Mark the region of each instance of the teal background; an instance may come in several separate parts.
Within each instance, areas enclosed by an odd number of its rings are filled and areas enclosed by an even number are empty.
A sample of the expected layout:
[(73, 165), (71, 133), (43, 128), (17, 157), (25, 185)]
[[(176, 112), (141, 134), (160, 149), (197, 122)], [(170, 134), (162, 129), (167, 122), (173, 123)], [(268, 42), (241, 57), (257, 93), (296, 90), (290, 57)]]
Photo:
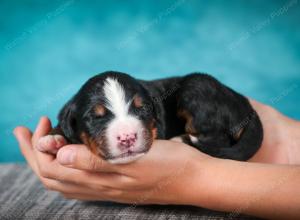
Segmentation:
[(223, 1), (174, 0), (158, 1), (75, 1), (0, 0), (0, 81), (1, 106), (0, 121), (0, 162), (23, 161), (16, 141), (12, 135), (13, 128), (18, 125), (25, 125), (33, 129), (41, 115), (48, 115), (55, 125), (56, 115), (60, 108), (88, 78), (97, 73), (107, 70), (116, 70), (126, 72), (143, 79), (150, 79), (183, 74), (194, 71), (202, 71), (210, 73), (239, 92), (275, 107), (285, 114), (296, 119), (300, 119), (299, 99), (300, 91), (300, 2), (296, 0), (286, 1), (263, 1), (259, 0)]

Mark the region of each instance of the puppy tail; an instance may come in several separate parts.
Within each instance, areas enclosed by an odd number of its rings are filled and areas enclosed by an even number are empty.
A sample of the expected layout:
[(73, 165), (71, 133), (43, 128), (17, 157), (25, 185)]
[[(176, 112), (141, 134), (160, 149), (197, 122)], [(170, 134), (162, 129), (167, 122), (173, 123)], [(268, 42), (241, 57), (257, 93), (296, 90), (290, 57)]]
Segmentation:
[(245, 161), (251, 158), (257, 151), (260, 147), (263, 139), (263, 127), (261, 122), (257, 113), (253, 110), (253, 112), (240, 124), (240, 128), (243, 128), (243, 132), (240, 137), (237, 143), (232, 146), (233, 147), (227, 148), (221, 148), (219, 152), (220, 153), (219, 157), (224, 158), (242, 161)]

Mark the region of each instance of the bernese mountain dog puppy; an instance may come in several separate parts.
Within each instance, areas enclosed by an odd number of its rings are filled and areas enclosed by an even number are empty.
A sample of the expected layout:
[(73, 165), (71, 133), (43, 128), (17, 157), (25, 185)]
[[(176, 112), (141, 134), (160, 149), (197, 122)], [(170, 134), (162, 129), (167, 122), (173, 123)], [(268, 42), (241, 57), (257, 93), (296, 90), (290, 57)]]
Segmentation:
[(110, 71), (95, 76), (88, 80), (71, 100), (67, 102), (58, 115), (58, 124), (50, 134), (40, 139), (39, 144), (51, 144), (61, 145), (65, 143), (64, 139), (69, 143), (82, 143), (88, 146), (93, 153), (112, 163), (128, 163), (137, 159), (147, 152), (150, 148), (154, 139), (170, 139), (182, 141), (212, 156), (217, 157), (238, 160), (247, 160), (259, 149), (263, 136), (263, 130), (259, 117), (246, 98), (222, 84), (210, 75), (199, 73), (195, 73), (180, 77), (174, 77), (150, 81), (138, 80), (125, 73)]

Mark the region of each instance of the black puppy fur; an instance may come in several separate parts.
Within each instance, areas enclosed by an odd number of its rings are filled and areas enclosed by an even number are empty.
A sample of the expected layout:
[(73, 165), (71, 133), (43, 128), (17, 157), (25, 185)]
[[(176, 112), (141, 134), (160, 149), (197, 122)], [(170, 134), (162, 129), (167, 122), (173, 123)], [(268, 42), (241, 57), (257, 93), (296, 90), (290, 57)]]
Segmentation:
[[(185, 119), (186, 123), (185, 130), (186, 134), (191, 134), (182, 137), (185, 142), (195, 147), (203, 152), (216, 157), (225, 158), (243, 161), (249, 159), (260, 147), (263, 137), (263, 127), (257, 114), (250, 104), (248, 99), (224, 85), (211, 76), (206, 74), (193, 73), (184, 77), (181, 83), (181, 87), (178, 93), (178, 112), (181, 117)], [(196, 137), (197, 141), (192, 141), (189, 135)]]
[[(149, 139), (147, 149), (149, 149), (153, 139), (169, 139), (175, 136), (180, 136), (184, 142), (212, 156), (237, 160), (247, 160), (259, 149), (263, 136), (262, 125), (257, 114), (246, 98), (221, 83), (211, 76), (200, 73), (195, 73), (180, 77), (176, 77), (150, 81), (137, 80), (126, 74), (110, 71), (98, 75), (88, 80), (79, 91), (61, 110), (58, 117), (58, 125), (51, 134), (61, 134), (71, 143), (84, 143), (90, 146), (92, 150), (105, 158), (109, 158), (105, 145), (106, 139), (103, 134), (107, 124), (115, 116), (108, 111), (103, 117), (98, 117), (93, 110), (95, 106), (100, 105), (104, 102), (102, 89), (104, 80), (108, 77), (116, 78), (125, 89), (127, 99), (133, 98), (137, 93), (144, 104), (140, 107), (131, 106), (129, 112), (143, 122), (147, 131), (145, 138)], [(100, 139), (101, 143), (94, 141)]]

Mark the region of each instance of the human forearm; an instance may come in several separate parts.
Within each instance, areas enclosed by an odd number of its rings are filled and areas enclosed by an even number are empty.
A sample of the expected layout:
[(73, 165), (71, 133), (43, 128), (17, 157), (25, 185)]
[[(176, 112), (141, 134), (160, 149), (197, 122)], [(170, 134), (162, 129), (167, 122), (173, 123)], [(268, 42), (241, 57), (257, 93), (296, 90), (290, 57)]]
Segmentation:
[(294, 166), (272, 165), (255, 163), (241, 162), (217, 159), (212, 158), (208, 160), (195, 162), (199, 173), (197, 181), (193, 180), (193, 183), (189, 187), (190, 195), (190, 204), (217, 210), (230, 212), (229, 216), (234, 216), (240, 213), (245, 213), (266, 218), (273, 218), (295, 219), (300, 217), (300, 166)]

